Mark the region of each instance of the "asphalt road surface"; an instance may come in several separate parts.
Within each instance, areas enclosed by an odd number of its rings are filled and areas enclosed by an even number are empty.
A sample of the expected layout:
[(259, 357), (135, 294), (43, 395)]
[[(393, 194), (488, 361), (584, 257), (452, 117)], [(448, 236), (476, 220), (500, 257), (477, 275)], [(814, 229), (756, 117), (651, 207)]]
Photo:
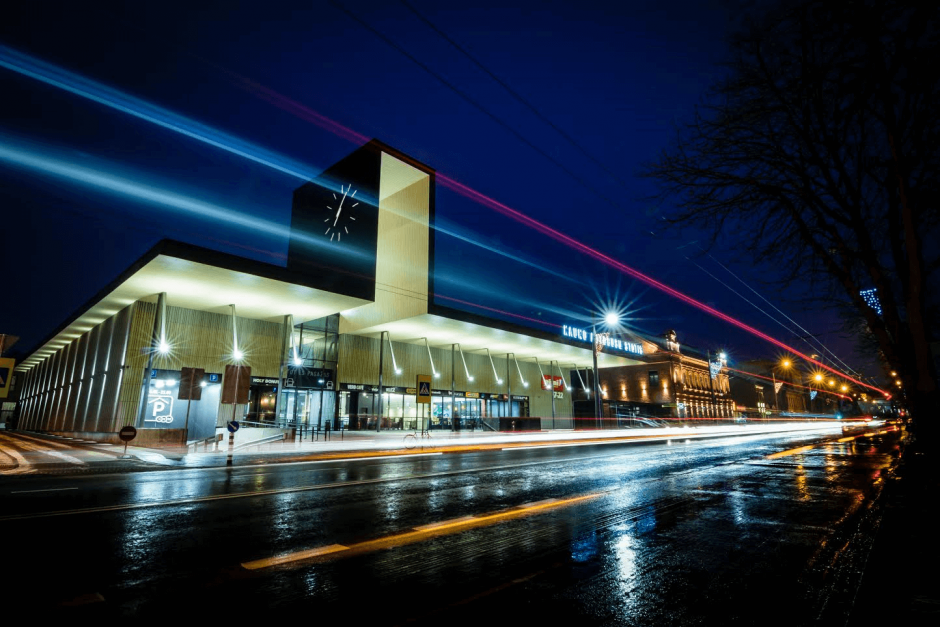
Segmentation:
[(844, 624), (851, 615), (879, 516), (878, 495), (897, 460), (903, 431), (882, 432), (863, 437), (832, 435), (764, 436), (636, 445), (576, 446), (357, 460), (50, 477), (0, 476), (0, 538), (4, 553), (1, 596), (6, 615), (179, 620), (197, 617), (233, 621), (286, 619), (391, 625), (536, 624), (557, 625)]

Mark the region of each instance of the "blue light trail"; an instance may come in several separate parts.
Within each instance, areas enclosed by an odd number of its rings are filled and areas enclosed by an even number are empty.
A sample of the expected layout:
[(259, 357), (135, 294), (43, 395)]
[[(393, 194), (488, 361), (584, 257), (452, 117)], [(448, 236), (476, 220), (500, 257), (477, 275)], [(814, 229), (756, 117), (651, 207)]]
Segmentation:
[[(316, 179), (317, 175), (312, 168), (171, 111), (0, 44), (0, 66), (22, 75), (64, 90), (133, 117), (140, 119), (272, 169), (305, 182)], [(437, 224), (433, 227), (439, 232), (522, 264), (564, 279), (569, 279), (564, 274), (482, 242)], [(32, 158), (22, 161), (19, 165), (59, 163), (53, 168), (45, 171), (54, 173), (77, 172), (68, 170), (67, 164), (34, 154)], [(352, 132), (343, 127), (330, 129), (350, 139)], [(94, 178), (92, 170), (78, 168), (86, 171), (82, 176), (86, 184)], [(134, 184), (125, 181), (122, 193), (128, 193)], [(369, 139), (355, 133), (354, 139), (364, 143)], [(121, 180), (101, 174), (103, 180)], [(28, 154), (25, 150), (14, 150), (18, 155)], [(170, 196), (184, 197), (164, 192), (158, 192)], [(372, 203), (377, 205), (376, 199), (369, 199)], [(167, 206), (182, 207), (161, 202)], [(221, 214), (215, 217), (225, 220)], [(77, 180), (74, 176), (65, 176)]]
[(281, 156), (233, 136), (163, 108), (35, 58), (0, 44), (0, 66), (17, 73), (56, 87), (129, 115), (183, 135), (299, 179), (306, 181), (315, 178), (315, 174), (311, 168)]

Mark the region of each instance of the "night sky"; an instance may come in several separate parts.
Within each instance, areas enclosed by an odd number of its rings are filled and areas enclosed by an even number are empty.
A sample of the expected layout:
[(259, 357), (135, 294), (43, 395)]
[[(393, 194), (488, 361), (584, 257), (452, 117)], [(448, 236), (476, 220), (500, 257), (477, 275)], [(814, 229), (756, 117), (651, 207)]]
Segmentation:
[[(666, 147), (720, 74), (728, 37), (743, 9), (725, 2), (520, 2), (409, 3), (527, 103), (523, 104), (402, 3), (347, 0), (342, 9), (329, 2), (244, 3), (15, 3), (0, 22), (0, 60), (24, 66), (22, 54), (57, 67), (63, 86), (78, 78), (118, 92), (128, 110), (121, 111), (0, 66), (0, 209), (3, 219), (3, 302), (0, 331), (21, 336), (19, 351), (31, 348), (157, 241), (166, 237), (284, 265), (293, 190), (374, 136), (462, 183), (807, 352), (815, 352), (686, 259), (700, 253), (696, 233), (676, 234), (663, 227), (661, 216), (670, 210), (645, 200), (655, 190), (637, 174)], [(437, 185), (436, 294), (439, 303), (490, 315), (459, 300), (518, 315), (504, 318), (548, 330), (563, 323), (586, 323), (592, 311), (616, 302), (630, 310), (629, 326), (651, 336), (675, 327), (683, 344), (728, 351), (733, 360), (780, 355), (780, 350), (674, 300), (445, 187)], [(774, 271), (739, 255), (731, 232), (711, 254), (774, 302), (853, 366), (875, 375), (874, 357), (855, 357), (851, 343), (840, 337), (838, 316), (760, 283)], [(203, 124), (256, 158), (252, 161), (133, 115), (143, 103), (150, 118)], [(249, 216), (266, 228), (253, 228), (204, 214), (206, 206)], [(747, 290), (707, 256), (693, 260), (738, 290)]]

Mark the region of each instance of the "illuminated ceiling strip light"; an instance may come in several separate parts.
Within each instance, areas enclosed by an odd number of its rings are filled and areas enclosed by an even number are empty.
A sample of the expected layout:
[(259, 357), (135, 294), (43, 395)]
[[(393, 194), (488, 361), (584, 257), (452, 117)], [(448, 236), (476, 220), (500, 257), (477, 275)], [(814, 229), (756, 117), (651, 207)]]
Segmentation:
[(169, 352), (169, 345), (167, 344), (166, 331), (166, 294), (164, 291), (158, 298), (158, 302), (159, 308), (158, 315), (160, 319), (160, 329), (159, 352), (162, 354)]
[(470, 375), (460, 344), (458, 342), (457, 347), (459, 353), (465, 370), (466, 376), (468, 381), (473, 381), (474, 377)]
[[(385, 331), (386, 337), (393, 364), (393, 367), (396, 374), (401, 374), (402, 371), (398, 368), (396, 359), (394, 353), (392, 343), (390, 337), (390, 333)], [(432, 369), (433, 367), (433, 361), (432, 363)]]
[(424, 338), (430, 363), (433, 376), (436, 378), (440, 375), (435, 368), (429, 344), (427, 338)]
[(232, 357), (237, 361), (241, 359), (243, 355), (238, 346), (236, 316), (236, 311), (235, 304), (231, 304), (232, 331), (233, 345)]
[(289, 325), (290, 346), (292, 353), (293, 365), (299, 366), (303, 363), (298, 353), (298, 349), (294, 335), (294, 320), (293, 315), (289, 315)]
[(513, 360), (515, 363), (519, 377), (522, 382), (524, 387), (528, 387), (528, 383), (524, 378), (521, 372), (521, 369), (514, 353), (513, 354)]
[[(544, 385), (544, 378), (545, 376), (542, 370), (538, 360), (536, 356), (535, 358), (535, 362), (537, 366), (540, 373), (541, 380), (542, 380)], [(554, 389), (552, 385), (552, 390)]]
[[(560, 363), (556, 362), (556, 367), (557, 367), (564, 386), (568, 391), (572, 391), (570, 385), (569, 387), (564, 377), (563, 372), (560, 367)], [(553, 388), (554, 390), (554, 385)]]
[(491, 364), (497, 383), (500, 384), (502, 383), (502, 379), (499, 376), (496, 369), (491, 355), (487, 347), (486, 352)]

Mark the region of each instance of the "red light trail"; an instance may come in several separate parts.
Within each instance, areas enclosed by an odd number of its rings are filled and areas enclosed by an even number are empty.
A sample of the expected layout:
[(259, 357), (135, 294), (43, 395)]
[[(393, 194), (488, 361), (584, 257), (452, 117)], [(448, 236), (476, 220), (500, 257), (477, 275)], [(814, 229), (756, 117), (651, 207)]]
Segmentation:
[[(436, 178), (444, 186), (472, 200), (533, 229), (577, 251), (587, 255), (631, 277), (681, 301), (766, 341), (842, 378), (889, 397), (888, 392), (854, 378), (803, 353), (781, 341), (741, 321), (671, 287), (581, 242), (443, 174), (437, 173)], [(253, 81), (227, 70), (219, 68), (234, 79), (236, 83), (260, 98), (280, 108), (354, 143), (367, 143), (369, 138), (322, 115), (297, 102)]]
[[(577, 251), (587, 255), (637, 280), (766, 341), (842, 378), (889, 397), (888, 392), (854, 378), (803, 353), (781, 341), (743, 322), (673, 288), (585, 244), (443, 174), (437, 173), (436, 178), (444, 186), (470, 199), (529, 227)], [(352, 142), (365, 143), (370, 140), (363, 135), (327, 118), (303, 105), (255, 82), (223, 69), (244, 87), (259, 97), (276, 106)]]

